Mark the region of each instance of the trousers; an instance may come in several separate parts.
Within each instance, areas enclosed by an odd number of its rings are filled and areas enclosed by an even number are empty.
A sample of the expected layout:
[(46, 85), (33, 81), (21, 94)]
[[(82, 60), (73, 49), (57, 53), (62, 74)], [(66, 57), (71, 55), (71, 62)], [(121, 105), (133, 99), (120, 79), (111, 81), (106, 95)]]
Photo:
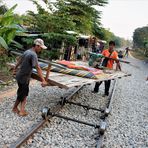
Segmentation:
[[(111, 80), (106, 80), (108, 81), (104, 81), (105, 85), (105, 95), (107, 95), (108, 97), (109, 93), (109, 90), (111, 82)], [(99, 91), (99, 87), (102, 83), (103, 81), (99, 82), (96, 82), (94, 89), (95, 92), (98, 92)]]

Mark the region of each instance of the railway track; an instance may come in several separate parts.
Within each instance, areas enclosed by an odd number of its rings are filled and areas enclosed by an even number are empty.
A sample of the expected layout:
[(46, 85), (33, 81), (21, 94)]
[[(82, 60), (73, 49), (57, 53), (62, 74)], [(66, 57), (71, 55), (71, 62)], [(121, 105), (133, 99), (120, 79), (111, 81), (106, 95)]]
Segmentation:
[[(18, 148), (27, 142), (28, 139), (33, 136), (33, 134), (42, 129), (47, 122), (52, 122), (52, 118), (55, 117), (60, 118), (64, 120), (75, 122), (79, 124), (82, 124), (86, 126), (89, 126), (93, 128), (97, 129), (97, 135), (94, 136), (96, 142), (95, 147), (97, 148), (101, 148), (102, 146), (102, 142), (104, 133), (107, 127), (106, 118), (109, 114), (111, 110), (111, 106), (113, 97), (115, 92), (116, 84), (116, 80), (114, 80), (114, 82), (111, 93), (110, 94), (107, 99), (108, 99), (108, 101), (105, 108), (96, 108), (90, 105), (85, 105), (81, 103), (77, 103), (73, 101), (72, 100), (75, 95), (79, 93), (79, 92), (83, 87), (84, 85), (77, 87), (72, 93), (62, 97), (60, 99), (54, 107), (50, 108), (46, 107), (42, 109), (42, 120), (40, 121), (36, 124), (28, 131), (27, 132), (22, 134), (22, 136), (18, 138), (15, 142), (10, 145), (10, 148)], [(98, 124), (96, 124), (88, 122), (81, 120), (75, 119), (70, 117), (64, 116), (60, 114), (59, 113), (66, 104), (67, 104), (85, 108), (86, 114), (89, 110), (93, 110), (101, 113), (100, 120), (102, 121)]]
[[(103, 81), (109, 79), (114, 80), (114, 84), (113, 85), (112, 90), (109, 96), (108, 95), (106, 106), (102, 108), (95, 105), (95, 108), (89, 101), (90, 104), (87, 103), (87, 105), (82, 102), (76, 102), (72, 101), (73, 96), (74, 96), (84, 87), (82, 86), (90, 84), (95, 81), (87, 82), (84, 83), (84, 82), (79, 79), (76, 81), (74, 80), (67, 83), (68, 82), (62, 83), (60, 78), (59, 81), (57, 79), (57, 75), (56, 77), (56, 81), (54, 77), (50, 78), (49, 82), (50, 86), (58, 86), (61, 88), (66, 88), (66, 89), (71, 87), (77, 86), (77, 87), (74, 92), (66, 96), (62, 96), (55, 106), (51, 108), (45, 107), (42, 110), (42, 120), (33, 126), (29, 131), (25, 133), (15, 142), (10, 145), (10, 148), (16, 147), (20, 147), (22, 145), (35, 133), (40, 129), (43, 128), (46, 123), (51, 122), (52, 122), (52, 118), (55, 117), (68, 121), (74, 122), (80, 124), (91, 127), (92, 128), (97, 129), (97, 135), (95, 136), (95, 140), (96, 142), (95, 147), (99, 148), (102, 144), (103, 135), (107, 127), (106, 118), (110, 112), (111, 110), (112, 99), (114, 95), (114, 91), (116, 86), (116, 79), (118, 78), (130, 76), (129, 74), (125, 73), (113, 73), (115, 74), (110, 76), (112, 77), (102, 79), (99, 81)], [(99, 117), (97, 117), (97, 123), (92, 123), (91, 119), (88, 123), (86, 119), (85, 121), (75, 118), (72, 118), (66, 115), (59, 114), (59, 113), (66, 104), (70, 105), (71, 106), (76, 106), (80, 108), (83, 108), (86, 115), (87, 115), (90, 110), (97, 112), (98, 112)], [(59, 66), (57, 63), (52, 62), (39, 59), (42, 62), (50, 64), (48, 65)], [(19, 56), (23, 53), (19, 53), (14, 51), (10, 51), (10, 53), (15, 55)], [(73, 86), (69, 85), (74, 82), (73, 81), (76, 82), (82, 82), (77, 84), (73, 84)], [(71, 77), (67, 78), (68, 77), (64, 75), (67, 81), (67, 79), (72, 79)], [(38, 81), (38, 77), (35, 77), (31, 76), (34, 78)], [(46, 71), (46, 77), (48, 77), (49, 73), (48, 75)], [(62, 74), (62, 77), (58, 76), (61, 78), (64, 76)], [(84, 85), (80, 86), (78, 85), (82, 84)], [(91, 97), (91, 96), (92, 95), (88, 96)], [(68, 86), (66, 85), (69, 84)], [(100, 102), (99, 103), (101, 106)]]

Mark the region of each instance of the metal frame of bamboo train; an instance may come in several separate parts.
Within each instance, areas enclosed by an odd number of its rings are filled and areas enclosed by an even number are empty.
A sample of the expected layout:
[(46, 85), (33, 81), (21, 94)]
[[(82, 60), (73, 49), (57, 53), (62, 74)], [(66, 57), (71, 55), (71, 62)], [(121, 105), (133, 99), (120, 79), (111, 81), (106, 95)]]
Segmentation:
[[(55, 63), (49, 62), (51, 61), (47, 61), (43, 61), (49, 64), (47, 70), (43, 70), (43, 73), (45, 78), (48, 83), (49, 86), (57, 86), (61, 88), (68, 89), (72, 87), (73, 87), (77, 88), (72, 93), (67, 96), (62, 96), (55, 106), (51, 108), (45, 107), (42, 110), (42, 115), (43, 119), (39, 122), (33, 126), (33, 128), (26, 133), (21, 136), (16, 142), (11, 144), (10, 148), (19, 147), (25, 142), (29, 139), (29, 137), (33, 135), (36, 131), (43, 127), (43, 126), (46, 122), (50, 122), (52, 117), (56, 117), (60, 118), (74, 122), (85, 125), (90, 126), (97, 129), (98, 133), (95, 139), (96, 139), (96, 147), (98, 148), (102, 146), (102, 143), (103, 135), (107, 127), (106, 117), (108, 116), (111, 110), (111, 106), (113, 97), (115, 92), (116, 82), (117, 79), (120, 78), (129, 76), (131, 75), (124, 72), (118, 71), (113, 71), (113, 70), (108, 73), (106, 73), (98, 78), (99, 79), (91, 79), (73, 76), (65, 74), (53, 72), (50, 71), (51, 66), (60, 66)], [(81, 103), (76, 103), (72, 101), (73, 96), (77, 94), (83, 87), (83, 86), (91, 84), (95, 82), (103, 81), (106, 80), (114, 80), (112, 91), (108, 97), (108, 102), (105, 109), (100, 108), (96, 108), (92, 106), (88, 105), (84, 105)], [(64, 116), (58, 113), (64, 106), (65, 104), (76, 105), (76, 106), (83, 107), (87, 112), (90, 110), (94, 110), (102, 113), (100, 117), (101, 121), (102, 122), (95, 124), (83, 121), (69, 117)], [(40, 81), (40, 78), (35, 70), (34, 70), (31, 77), (35, 79)], [(13, 68), (15, 65), (12, 63), (7, 64)], [(16, 53), (12, 53), (17, 55), (19, 55)]]

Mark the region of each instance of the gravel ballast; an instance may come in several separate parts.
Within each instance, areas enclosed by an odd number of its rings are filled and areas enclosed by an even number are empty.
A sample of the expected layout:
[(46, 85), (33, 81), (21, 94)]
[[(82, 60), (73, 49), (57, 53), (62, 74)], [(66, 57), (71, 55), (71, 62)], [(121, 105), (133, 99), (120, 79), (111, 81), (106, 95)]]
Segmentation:
[[(111, 113), (107, 119), (107, 130), (104, 136), (103, 143), (104, 147), (109, 148), (120, 148), (124, 147), (131, 148), (143, 148), (148, 147), (148, 85), (145, 80), (148, 74), (148, 65), (144, 64), (144, 62), (131, 58), (127, 59), (139, 66), (140, 70), (136, 68), (123, 64), (122, 63), (123, 71), (127, 71), (133, 75), (130, 77), (119, 79), (117, 85), (115, 93), (112, 104), (112, 109)], [(19, 117), (18, 115), (11, 112), (16, 96), (8, 97), (4, 98), (0, 104), (0, 147), (9, 147), (12, 142), (16, 141), (18, 137), (22, 135), (26, 131), (27, 131), (36, 123), (41, 120), (41, 109), (46, 106), (51, 107), (55, 105), (57, 101), (59, 101), (60, 97), (74, 90), (74, 88), (68, 90), (61, 89), (57, 87), (50, 87), (42, 88), (39, 82), (36, 82), (30, 89), (30, 93), (28, 98), (28, 102), (26, 108), (30, 114), (26, 117)], [(91, 148), (95, 147), (95, 137), (97, 130), (91, 127), (73, 122), (54, 117), (43, 129), (38, 131), (32, 138), (28, 140), (27, 144), (23, 145), (22, 147), (32, 147), (57, 148)], [(94, 94), (91, 92), (94, 86), (94, 84), (83, 87), (79, 94), (73, 98), (73, 102), (80, 102), (83, 104), (92, 106), (98, 108), (104, 108), (107, 102), (107, 98), (100, 97), (102, 93), (103, 95), (104, 85), (101, 85), (101, 89), (98, 94)], [(73, 105), (65, 105), (59, 114), (81, 120), (87, 122), (95, 124), (99, 124), (100, 120), (99, 118), (102, 113), (90, 110), (87, 115), (84, 108)]]
[(147, 65), (142, 61), (132, 58), (128, 59), (129, 58), (126, 59), (137, 65), (140, 69), (125, 65), (122, 64), (124, 70), (125, 70), (132, 74), (132, 76), (125, 79), (122, 79), (118, 81), (117, 87), (113, 101), (111, 114), (108, 119), (108, 126), (107, 131), (105, 134), (104, 142), (103, 142), (105, 147), (107, 148), (111, 147), (112, 148), (126, 148), (144, 148), (148, 147), (148, 84), (145, 80), (148, 75), (148, 63)]

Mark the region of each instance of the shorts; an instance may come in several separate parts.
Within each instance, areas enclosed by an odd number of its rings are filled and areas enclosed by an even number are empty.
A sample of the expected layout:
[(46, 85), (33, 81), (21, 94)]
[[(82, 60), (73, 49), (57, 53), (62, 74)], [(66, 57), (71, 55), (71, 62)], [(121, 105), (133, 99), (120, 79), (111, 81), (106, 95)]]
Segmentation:
[(21, 102), (24, 101), (25, 97), (27, 97), (29, 92), (29, 83), (22, 83), (18, 82), (18, 86), (17, 95), (17, 100)]

